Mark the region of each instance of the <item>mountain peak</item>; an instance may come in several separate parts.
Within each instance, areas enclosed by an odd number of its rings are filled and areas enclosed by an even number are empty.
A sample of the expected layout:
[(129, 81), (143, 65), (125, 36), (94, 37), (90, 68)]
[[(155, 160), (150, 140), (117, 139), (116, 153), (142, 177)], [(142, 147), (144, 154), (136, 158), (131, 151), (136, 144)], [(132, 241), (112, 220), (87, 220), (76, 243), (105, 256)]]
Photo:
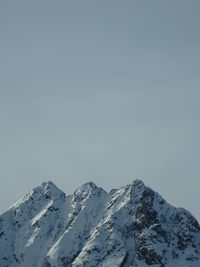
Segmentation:
[(92, 181), (84, 183), (81, 187), (84, 189), (96, 189), (97, 187), (97, 185), (93, 182)]
[(36, 189), (34, 190), (40, 189), (45, 191), (46, 192), (48, 191), (53, 193), (53, 192), (57, 193), (55, 192), (62, 192), (62, 190), (58, 188), (55, 184), (56, 183), (54, 183), (50, 180), (46, 181), (45, 181), (39, 186), (34, 188), (33, 190)]
[(147, 186), (144, 184), (142, 180), (138, 179), (137, 179), (133, 181), (130, 186), (131, 186), (132, 191), (134, 195), (138, 195), (139, 196), (145, 189), (146, 191)]
[(141, 181), (137, 179), (130, 184), (119, 189), (114, 190), (112, 195), (107, 193), (92, 182), (88, 182), (79, 187), (72, 196), (68, 197), (51, 181), (45, 182), (31, 191), (24, 199), (0, 216), (0, 266), (30, 267), (39, 266), (53, 266), (57, 267), (68, 266), (122, 266), (127, 267), (136, 266), (140, 267), (144, 266), (169, 267), (173, 266), (182, 267), (195, 267), (200, 266), (200, 226), (191, 214), (182, 209), (178, 209), (170, 205), (158, 194), (148, 187)]
[(97, 189), (98, 188), (95, 183), (90, 181), (91, 182), (87, 182), (80, 186), (75, 192), (75, 194), (84, 193), (89, 193)]
[(46, 181), (41, 184), (41, 188), (42, 187), (46, 190), (61, 190), (50, 180)]
[(133, 186), (145, 186), (142, 180), (140, 179), (135, 179), (132, 183)]

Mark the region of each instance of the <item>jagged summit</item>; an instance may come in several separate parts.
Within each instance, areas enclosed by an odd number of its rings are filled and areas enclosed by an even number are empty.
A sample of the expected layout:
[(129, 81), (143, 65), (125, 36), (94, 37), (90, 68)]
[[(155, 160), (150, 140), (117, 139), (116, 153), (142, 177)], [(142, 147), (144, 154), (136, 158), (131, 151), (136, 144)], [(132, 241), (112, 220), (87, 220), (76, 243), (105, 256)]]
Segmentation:
[(140, 191), (140, 193), (146, 189), (147, 188), (148, 188), (143, 182), (142, 180), (137, 179), (133, 181), (130, 186), (131, 186), (133, 191), (134, 191), (135, 194), (138, 194)]
[(98, 187), (92, 182), (85, 183), (71, 195), (67, 197), (53, 182), (48, 181), (30, 191), (25, 197), (17, 202), (7, 211), (0, 216), (0, 267), (6, 267), (69, 267), (90, 267), (94, 266), (109, 267), (142, 267), (146, 266), (159, 267), (200, 267), (200, 227), (196, 219), (184, 209), (176, 208), (170, 205), (157, 193), (147, 186), (140, 180), (135, 180), (131, 184), (113, 190), (109, 193)]
[(97, 185), (93, 182), (89, 181), (91, 182), (87, 182), (85, 183), (76, 190), (75, 192), (80, 191), (89, 191), (97, 189)]
[(55, 184), (55, 183), (50, 180), (46, 181), (45, 181), (40, 185), (34, 188), (33, 190), (36, 189), (36, 190), (40, 189), (48, 191), (53, 191), (51, 192), (56, 191), (60, 191), (62, 190), (58, 188)]
[(43, 182), (41, 186), (40, 187), (44, 189), (45, 193), (58, 194), (63, 194), (64, 192), (60, 189), (50, 180), (46, 182)]
[(146, 187), (142, 180), (138, 179), (134, 179), (136, 180), (133, 180), (131, 185), (135, 187)]
[(93, 182), (88, 182), (86, 183), (85, 183), (77, 189), (74, 193), (74, 195), (78, 195), (84, 197), (93, 195), (97, 195), (99, 196), (103, 194), (103, 195), (107, 195), (107, 192), (100, 187), (99, 187)]
[(41, 186), (44, 187), (48, 187), (57, 188), (57, 186), (50, 180), (43, 182)]

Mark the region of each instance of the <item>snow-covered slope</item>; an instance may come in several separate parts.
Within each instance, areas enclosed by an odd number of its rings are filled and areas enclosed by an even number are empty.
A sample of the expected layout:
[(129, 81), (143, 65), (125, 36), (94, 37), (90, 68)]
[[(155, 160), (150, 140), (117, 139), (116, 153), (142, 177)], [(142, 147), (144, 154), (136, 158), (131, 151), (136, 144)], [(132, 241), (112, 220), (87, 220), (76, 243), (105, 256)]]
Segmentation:
[(192, 267), (200, 267), (200, 227), (196, 219), (187, 211), (181, 208), (175, 208), (167, 203), (160, 195), (144, 185), (142, 181), (135, 180), (132, 184), (113, 190), (109, 193), (98, 187), (93, 183), (87, 183), (76, 190), (73, 195), (67, 196), (51, 182), (46, 182), (34, 189), (27, 195), (16, 203), (7, 211), (0, 216), (0, 266), (20, 267), (42, 267), (83, 266), (90, 267), (102, 266), (106, 267), (129, 266)]

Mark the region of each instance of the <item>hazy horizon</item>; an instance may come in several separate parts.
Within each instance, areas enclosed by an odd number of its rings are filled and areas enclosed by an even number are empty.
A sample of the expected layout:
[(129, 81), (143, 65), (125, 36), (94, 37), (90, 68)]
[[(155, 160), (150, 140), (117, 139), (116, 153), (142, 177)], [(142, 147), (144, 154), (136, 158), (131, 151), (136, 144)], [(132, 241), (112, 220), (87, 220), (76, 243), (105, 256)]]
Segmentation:
[(190, 2), (183, 0), (171, 1), (104, 1), (96, 2), (87, 0), (82, 2), (70, 1), (0, 1), (0, 57), (0, 82), (1, 166), (0, 170), (1, 184), (0, 192), (1, 198), (0, 211), (2, 212), (34, 187), (47, 180), (51, 180), (67, 194), (72, 194), (77, 187), (88, 181), (92, 181), (107, 191), (125, 185), (138, 178), (160, 194), (172, 205), (184, 207), (200, 220), (199, 200), (200, 186), (199, 142), (200, 130), (199, 118), (200, 112), (199, 98), (200, 68), (200, 18), (199, 14), (200, 2), (195, 0)]

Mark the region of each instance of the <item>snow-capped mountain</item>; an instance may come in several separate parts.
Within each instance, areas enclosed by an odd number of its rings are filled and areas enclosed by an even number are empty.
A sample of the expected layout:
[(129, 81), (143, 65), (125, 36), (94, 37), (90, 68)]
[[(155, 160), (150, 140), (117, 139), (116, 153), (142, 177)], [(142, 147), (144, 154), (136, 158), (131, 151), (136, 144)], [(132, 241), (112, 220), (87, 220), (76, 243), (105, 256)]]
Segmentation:
[(168, 204), (160, 195), (144, 185), (142, 181), (136, 179), (132, 184), (113, 190), (109, 193), (98, 187), (93, 183), (86, 183), (75, 191), (73, 195), (67, 196), (51, 182), (46, 182), (34, 189), (4, 213), (0, 215), (0, 267), (44, 267), (83, 266), (90, 267), (94, 266), (115, 267), (120, 266), (126, 267), (130, 266), (139, 267), (149, 266), (172, 267), (200, 267), (200, 227), (196, 219), (187, 211), (181, 208), (176, 208)]

